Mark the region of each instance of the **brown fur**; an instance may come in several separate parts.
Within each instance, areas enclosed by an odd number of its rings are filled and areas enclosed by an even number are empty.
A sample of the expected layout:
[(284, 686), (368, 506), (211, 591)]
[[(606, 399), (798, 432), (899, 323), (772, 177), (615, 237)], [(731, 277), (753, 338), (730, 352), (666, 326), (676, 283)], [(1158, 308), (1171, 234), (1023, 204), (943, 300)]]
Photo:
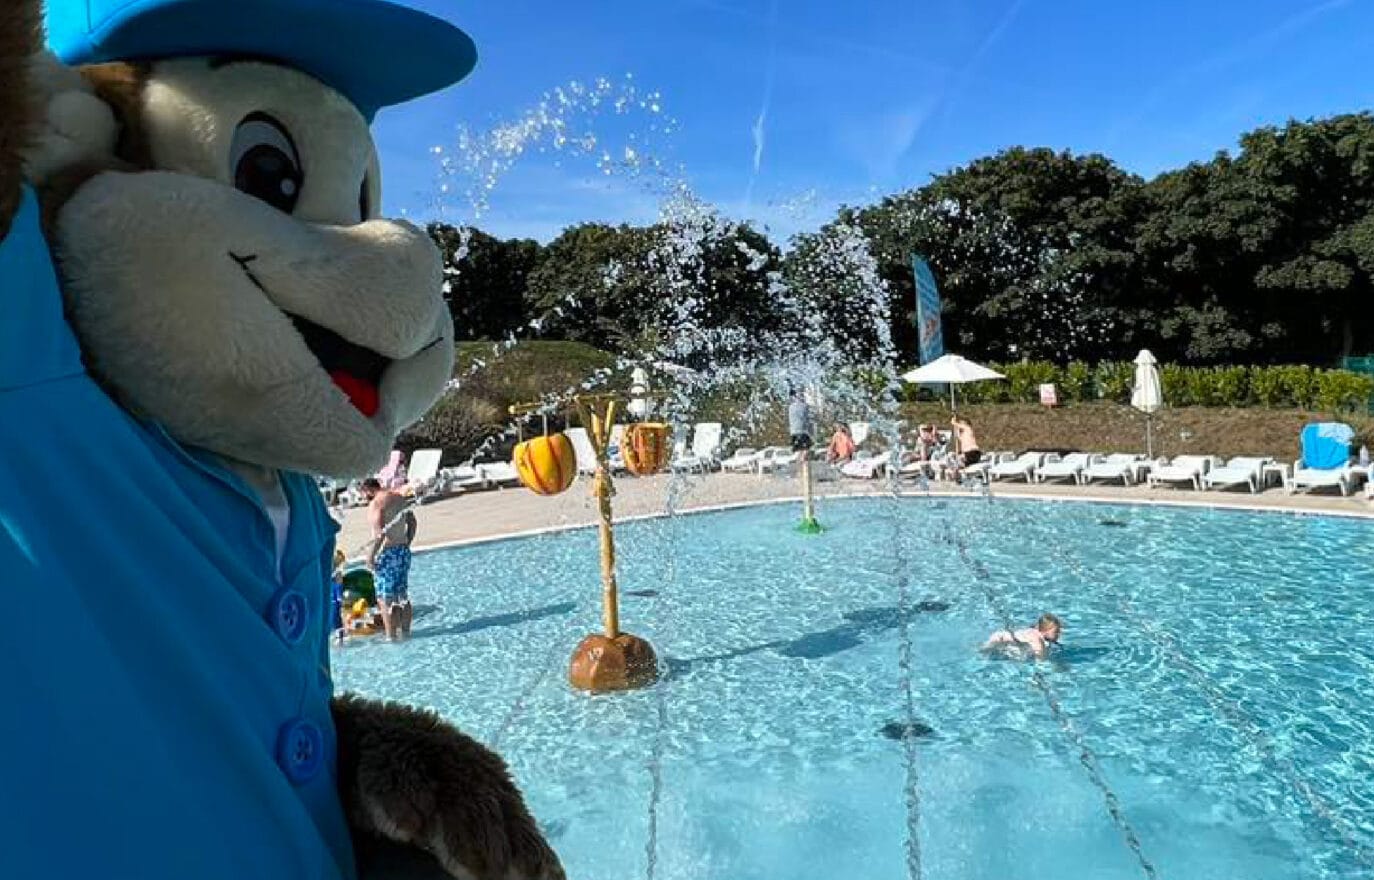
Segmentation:
[[(443, 721), (437, 714), (398, 704), (368, 701), (350, 695), (334, 699), (333, 712), (338, 734), (338, 782), (343, 804), (355, 831), (423, 847), (454, 876), (464, 869), (480, 880), (515, 877), (537, 880), (564, 880), (565, 876), (554, 852), (544, 840), (500, 756)], [(378, 826), (377, 811), (396, 829), (388, 833)], [(359, 840), (363, 855), (368, 842)]]
[(94, 88), (98, 97), (111, 107), (119, 126), (119, 137), (116, 147), (118, 159), (105, 162), (90, 162), (64, 169), (43, 183), (38, 193), (42, 210), (43, 228), (50, 243), (57, 242), (54, 235), (57, 217), (61, 209), (84, 183), (102, 172), (110, 170), (127, 171), (149, 170), (153, 168), (151, 144), (142, 115), (143, 94), (151, 69), (149, 64), (116, 62), (84, 66), (80, 70), (84, 79)]
[(151, 64), (115, 62), (106, 64), (88, 65), (81, 68), (82, 75), (94, 88), (98, 97), (110, 105), (120, 125), (120, 133), (116, 151), (118, 157), (139, 169), (150, 169), (154, 167), (150, 140), (143, 117), (144, 91), (151, 72)]
[(7, 233), (20, 196), (23, 177), (22, 156), (38, 118), (28, 71), (30, 60), (43, 46), (40, 0), (0, 0), (0, 239)]

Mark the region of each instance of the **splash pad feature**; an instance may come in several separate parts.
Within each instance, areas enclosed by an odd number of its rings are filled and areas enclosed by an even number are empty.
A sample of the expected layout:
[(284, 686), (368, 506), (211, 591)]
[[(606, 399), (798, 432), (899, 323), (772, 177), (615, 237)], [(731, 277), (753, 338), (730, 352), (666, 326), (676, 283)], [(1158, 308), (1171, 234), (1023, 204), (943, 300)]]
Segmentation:
[[(599, 508), (598, 524), (603, 604), (603, 632), (588, 634), (574, 649), (568, 673), (569, 683), (576, 689), (593, 693), (603, 693), (644, 688), (656, 682), (659, 674), (657, 656), (647, 640), (620, 630), (618, 587), (616, 573), (612, 499), (615, 493), (608, 454), (617, 413), (622, 404), (654, 396), (644, 392), (633, 391), (629, 394), (610, 392), (574, 396), (573, 401), (588, 432), (596, 460), (592, 491)], [(647, 475), (661, 470), (666, 462), (658, 426), (638, 425), (644, 438), (634, 438), (636, 474)], [(548, 410), (545, 403), (511, 405), (509, 411), (513, 416)]]
[(802, 456), (799, 468), (803, 491), (803, 517), (796, 527), (796, 531), (802, 534), (813, 535), (822, 533), (824, 529), (815, 517), (814, 501), (811, 476), (810, 457), (806, 450), (801, 452)]

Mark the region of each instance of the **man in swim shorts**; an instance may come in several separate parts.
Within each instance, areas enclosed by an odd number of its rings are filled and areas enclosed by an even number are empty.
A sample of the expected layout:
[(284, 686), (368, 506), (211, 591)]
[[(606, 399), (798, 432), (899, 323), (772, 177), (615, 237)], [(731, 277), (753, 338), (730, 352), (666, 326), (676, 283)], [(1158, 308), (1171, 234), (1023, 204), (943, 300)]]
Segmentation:
[(1052, 645), (1058, 645), (1063, 626), (1062, 621), (1054, 614), (1047, 613), (1042, 615), (1034, 626), (1013, 631), (1001, 630), (993, 633), (981, 649), (986, 652), (995, 650), (1006, 651), (1016, 650), (1027, 651), (1037, 659), (1043, 659)]
[(950, 478), (958, 482), (964, 469), (976, 464), (983, 458), (978, 441), (968, 420), (955, 415), (950, 421), (953, 428), (956, 453), (953, 461), (954, 467)]
[(398, 493), (382, 487), (378, 480), (370, 478), (363, 482), (362, 491), (369, 501), (368, 514), (374, 539), (367, 559), (368, 566), (373, 572), (376, 594), (386, 636), (393, 641), (410, 635), (413, 611), (408, 594), (408, 576), (412, 559), (411, 546), (417, 527), (415, 516), (407, 508), (407, 499)]

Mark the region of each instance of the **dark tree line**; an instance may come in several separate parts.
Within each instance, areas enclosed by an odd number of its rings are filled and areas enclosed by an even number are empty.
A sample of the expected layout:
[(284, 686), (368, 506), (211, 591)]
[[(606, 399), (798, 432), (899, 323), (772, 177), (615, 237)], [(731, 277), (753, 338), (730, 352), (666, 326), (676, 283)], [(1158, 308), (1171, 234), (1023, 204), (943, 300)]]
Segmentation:
[[(1163, 360), (1197, 364), (1306, 362), (1326, 366), (1344, 355), (1374, 351), (1374, 115), (1363, 113), (1256, 130), (1241, 137), (1239, 150), (1145, 181), (1102, 156), (1017, 148), (979, 159), (872, 206), (844, 208), (827, 227), (796, 237), (785, 254), (748, 226), (728, 225), (694, 250), (690, 297), (664, 264), (675, 252), (673, 229), (588, 224), (572, 227), (546, 246), (528, 240), (502, 241), (474, 230), (452, 280), (451, 303), (460, 338), (538, 335), (579, 340), (623, 352), (660, 339), (682, 320), (681, 303), (689, 300), (695, 325), (753, 333), (770, 332), (803, 314), (818, 315), (841, 342), (869, 352), (877, 346), (866, 286), (874, 268), (891, 292), (891, 339), (906, 361), (915, 359), (914, 292), (910, 256), (921, 253), (932, 265), (943, 295), (946, 348), (986, 359), (1113, 360), (1150, 346)], [(461, 238), (453, 228), (436, 226), (430, 230), (453, 265)], [(856, 258), (853, 247), (857, 231), (866, 235), (871, 260)], [(793, 290), (789, 308), (777, 290)]]

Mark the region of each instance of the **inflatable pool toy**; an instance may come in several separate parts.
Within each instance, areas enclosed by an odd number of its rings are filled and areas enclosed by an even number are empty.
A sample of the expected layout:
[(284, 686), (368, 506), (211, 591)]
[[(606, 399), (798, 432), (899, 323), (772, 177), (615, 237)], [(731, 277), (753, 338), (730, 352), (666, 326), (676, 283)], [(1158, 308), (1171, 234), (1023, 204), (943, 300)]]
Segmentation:
[(371, 610), (371, 603), (368, 599), (359, 598), (349, 608), (345, 616), (345, 631), (348, 636), (372, 635), (384, 630), (379, 621), (381, 617)]
[(344, 588), (371, 603), (376, 602), (374, 577), (371, 571), (364, 567), (357, 567), (343, 573), (341, 581)]

